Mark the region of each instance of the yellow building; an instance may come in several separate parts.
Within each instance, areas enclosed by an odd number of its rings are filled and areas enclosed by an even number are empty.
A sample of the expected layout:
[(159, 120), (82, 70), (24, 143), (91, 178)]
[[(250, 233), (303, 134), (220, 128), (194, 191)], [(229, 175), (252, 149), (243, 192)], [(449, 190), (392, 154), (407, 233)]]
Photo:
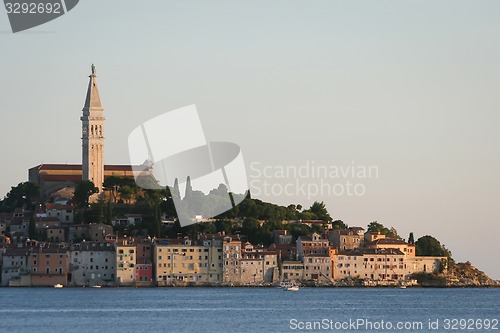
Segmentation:
[(136, 245), (133, 244), (133, 242), (126, 239), (118, 240), (116, 244), (116, 281), (117, 285), (126, 286), (133, 285), (135, 284), (136, 268)]
[(197, 245), (193, 245), (191, 240), (187, 239), (181, 240), (156, 240), (154, 250), (154, 256), (156, 264), (156, 281), (159, 286), (193, 283), (194, 284), (217, 284), (222, 282), (222, 250), (221, 241), (216, 239), (199, 241)]

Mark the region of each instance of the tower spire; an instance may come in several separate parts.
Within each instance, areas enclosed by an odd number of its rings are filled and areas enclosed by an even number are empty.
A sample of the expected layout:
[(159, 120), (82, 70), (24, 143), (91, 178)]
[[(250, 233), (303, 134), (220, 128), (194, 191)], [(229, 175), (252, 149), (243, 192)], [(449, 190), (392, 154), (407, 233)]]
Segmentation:
[(96, 72), (95, 66), (96, 65), (92, 64), (91, 71), (91, 75), (89, 75), (89, 79), (90, 78), (85, 101), (84, 108), (97, 108), (102, 109), (99, 92), (97, 85), (96, 78), (97, 77)]
[(92, 63), (91, 70), (89, 77), (89, 82), (81, 119), (82, 123), (82, 179), (92, 181), (97, 188), (101, 191), (104, 180), (104, 127), (105, 119), (97, 85), (95, 65)]

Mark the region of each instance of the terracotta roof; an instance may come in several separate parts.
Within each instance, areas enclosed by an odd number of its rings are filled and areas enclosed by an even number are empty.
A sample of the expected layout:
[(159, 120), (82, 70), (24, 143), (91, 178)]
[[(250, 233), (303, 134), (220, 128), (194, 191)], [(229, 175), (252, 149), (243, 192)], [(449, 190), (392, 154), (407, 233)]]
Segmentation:
[(386, 249), (363, 249), (362, 252), (363, 254), (382, 255), (390, 254), (395, 255), (404, 255), (404, 253), (398, 249), (388, 248)]
[(378, 239), (368, 243), (365, 245), (370, 245), (387, 244), (408, 245), (409, 245), (408, 243), (404, 241), (399, 239), (389, 238), (381, 238), (383, 239)]
[(73, 208), (73, 206), (71, 205), (65, 205), (53, 203), (47, 203), (46, 205), (46, 209), (48, 210), (52, 209), (67, 210), (72, 210)]
[(336, 254), (339, 255), (345, 255), (350, 256), (348, 255), (355, 256), (359, 256), (363, 255), (363, 253), (362, 251), (358, 249), (353, 249), (355, 250), (338, 250)]
[[(41, 164), (29, 169), (37, 169), (41, 171), (46, 170), (67, 170), (82, 171), (82, 164)], [(105, 171), (131, 171), (134, 169), (139, 169), (143, 170), (144, 166), (119, 165), (118, 165), (105, 165), (104, 168)]]
[(360, 237), (364, 237), (363, 236), (356, 233), (356, 231), (348, 229), (343, 229), (339, 230), (335, 230), (332, 232), (336, 232), (341, 235), (348, 235)]
[(41, 164), (29, 169), (48, 170), (82, 170), (82, 168), (81, 164)]

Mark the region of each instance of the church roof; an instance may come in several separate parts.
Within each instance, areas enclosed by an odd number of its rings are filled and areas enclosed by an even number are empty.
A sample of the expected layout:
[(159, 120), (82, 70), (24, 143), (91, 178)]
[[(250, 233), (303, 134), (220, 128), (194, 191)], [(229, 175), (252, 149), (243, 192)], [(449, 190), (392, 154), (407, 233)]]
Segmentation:
[[(77, 170), (82, 171), (82, 164), (41, 164), (30, 169), (36, 169), (41, 171), (48, 170)], [(105, 171), (131, 171), (134, 169), (140, 169), (138, 168), (144, 169), (140, 166), (122, 165), (105, 165), (104, 167)]]

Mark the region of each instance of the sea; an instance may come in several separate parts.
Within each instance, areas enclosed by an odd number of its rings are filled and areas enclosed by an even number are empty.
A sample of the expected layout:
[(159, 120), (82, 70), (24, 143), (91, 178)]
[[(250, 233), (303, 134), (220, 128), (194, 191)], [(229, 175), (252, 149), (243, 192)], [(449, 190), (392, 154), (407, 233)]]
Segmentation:
[(500, 289), (366, 288), (302, 288), (296, 292), (277, 288), (47, 288), (0, 288), (0, 332), (12, 333), (19, 332), (97, 332), (101, 333), (122, 332), (299, 332), (472, 332), (500, 332)]

